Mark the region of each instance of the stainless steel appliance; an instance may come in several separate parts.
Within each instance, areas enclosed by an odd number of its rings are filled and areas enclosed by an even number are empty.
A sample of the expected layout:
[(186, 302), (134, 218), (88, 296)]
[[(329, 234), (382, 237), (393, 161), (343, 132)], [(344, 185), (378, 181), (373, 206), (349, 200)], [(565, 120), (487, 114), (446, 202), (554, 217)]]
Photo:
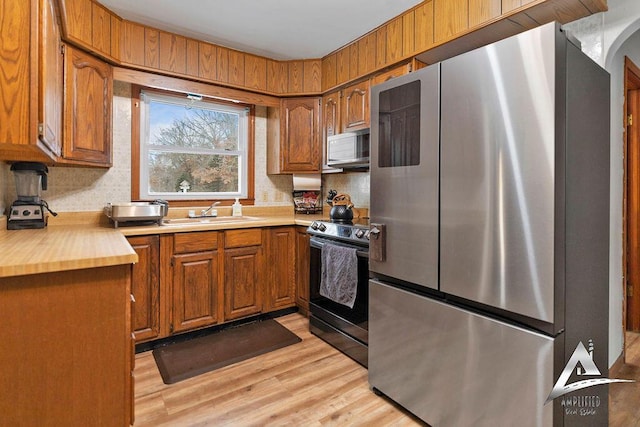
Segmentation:
[(47, 189), (47, 177), (48, 169), (45, 164), (34, 162), (16, 162), (11, 165), (10, 170), (13, 171), (16, 188), (17, 198), (10, 207), (7, 224), (7, 229), (11, 230), (24, 229), (35, 229), (44, 228), (47, 224), (48, 212), (55, 216), (58, 215), (49, 209), (48, 205), (45, 201), (41, 199), (41, 191)]
[[(607, 425), (608, 390), (605, 384), (573, 391), (548, 402), (553, 388), (578, 381), (603, 379), (608, 374), (609, 116), (609, 75), (573, 45), (555, 22), (461, 55), (372, 88), (372, 114), (370, 283), (369, 384), (432, 425)], [(588, 358), (575, 363), (574, 353)]]
[[(309, 323), (311, 332), (365, 366), (368, 364), (368, 279), (369, 275), (368, 258), (368, 237), (369, 229), (367, 220), (357, 220), (351, 223), (337, 223), (321, 221), (315, 221), (308, 227), (307, 232), (311, 235), (310, 242), (310, 308)], [(336, 245), (354, 250), (357, 256), (355, 276), (357, 289), (354, 303), (351, 307), (335, 301), (321, 294), (322, 252), (327, 245)]]
[(116, 203), (117, 204), (108, 203), (104, 208), (104, 212), (107, 217), (112, 220), (116, 229), (122, 223), (126, 223), (130, 225), (136, 225), (156, 223), (160, 226), (163, 218), (168, 214), (168, 202), (161, 200), (157, 200), (152, 202), (138, 202)]
[(327, 137), (327, 165), (331, 167), (346, 168), (368, 168), (369, 165), (370, 151), (369, 129), (333, 135)]

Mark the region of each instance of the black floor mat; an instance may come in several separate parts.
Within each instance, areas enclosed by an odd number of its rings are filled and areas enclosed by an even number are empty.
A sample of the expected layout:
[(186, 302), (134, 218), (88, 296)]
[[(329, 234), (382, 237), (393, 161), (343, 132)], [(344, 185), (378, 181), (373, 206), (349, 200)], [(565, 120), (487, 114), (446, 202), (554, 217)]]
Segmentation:
[(153, 354), (161, 375), (165, 384), (170, 384), (244, 360), (302, 341), (301, 339), (273, 319), (269, 319), (232, 328), (194, 339), (154, 349)]

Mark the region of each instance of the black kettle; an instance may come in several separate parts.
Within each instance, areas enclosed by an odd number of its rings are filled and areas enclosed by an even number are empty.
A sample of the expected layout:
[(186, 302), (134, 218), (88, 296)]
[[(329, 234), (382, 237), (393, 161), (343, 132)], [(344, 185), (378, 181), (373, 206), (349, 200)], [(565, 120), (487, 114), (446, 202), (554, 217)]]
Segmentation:
[(331, 221), (336, 222), (351, 222), (353, 219), (353, 210), (352, 212), (353, 203), (352, 203), (349, 195), (345, 193), (341, 193), (334, 196), (330, 202), (332, 207), (329, 214)]

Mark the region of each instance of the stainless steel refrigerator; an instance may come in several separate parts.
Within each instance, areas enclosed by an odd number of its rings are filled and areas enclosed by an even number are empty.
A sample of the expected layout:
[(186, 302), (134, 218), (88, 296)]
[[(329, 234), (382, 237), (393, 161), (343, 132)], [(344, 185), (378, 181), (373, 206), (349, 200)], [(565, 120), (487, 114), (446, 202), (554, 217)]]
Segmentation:
[(369, 381), (372, 387), (434, 426), (522, 425), (607, 425), (608, 387), (603, 384), (565, 393), (575, 381), (607, 379), (608, 371), (609, 126), (609, 74), (582, 53), (556, 23), (551, 23), (373, 87), (371, 110), (371, 195), (369, 353)]

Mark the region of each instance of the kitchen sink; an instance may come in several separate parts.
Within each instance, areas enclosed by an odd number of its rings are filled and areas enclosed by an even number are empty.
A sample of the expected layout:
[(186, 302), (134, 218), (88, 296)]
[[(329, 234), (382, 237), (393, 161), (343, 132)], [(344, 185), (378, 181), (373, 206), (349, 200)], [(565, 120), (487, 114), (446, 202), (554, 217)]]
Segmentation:
[(205, 217), (183, 218), (179, 218), (165, 219), (162, 221), (162, 225), (197, 225), (204, 224), (227, 223), (232, 223), (246, 221), (255, 221), (263, 219), (259, 217), (247, 216), (218, 216), (216, 217)]

